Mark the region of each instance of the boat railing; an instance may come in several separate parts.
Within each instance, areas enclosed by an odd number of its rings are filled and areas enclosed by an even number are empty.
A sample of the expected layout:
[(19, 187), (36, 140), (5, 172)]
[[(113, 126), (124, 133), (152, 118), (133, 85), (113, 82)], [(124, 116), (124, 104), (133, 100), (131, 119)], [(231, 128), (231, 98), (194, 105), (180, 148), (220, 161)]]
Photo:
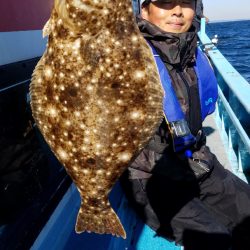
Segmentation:
[(228, 61), (221, 53), (208, 37), (205, 30), (206, 26), (205, 20), (203, 17), (201, 24), (201, 31), (198, 33), (200, 41), (200, 46), (207, 54), (212, 64), (213, 64), (219, 87), (219, 98), (217, 103), (216, 116), (216, 120), (217, 124), (221, 130), (222, 139), (226, 140), (226, 147), (232, 164), (233, 170), (238, 176), (242, 177), (244, 172), (246, 178), (250, 171), (250, 141), (249, 137), (250, 131), (250, 85)]
[(23, 81), (18, 82), (6, 87), (2, 88), (0, 88), (0, 93), (7, 91), (7, 90), (16, 88), (18, 86), (27, 84), (31, 81), (30, 77), (29, 79), (27, 79)]

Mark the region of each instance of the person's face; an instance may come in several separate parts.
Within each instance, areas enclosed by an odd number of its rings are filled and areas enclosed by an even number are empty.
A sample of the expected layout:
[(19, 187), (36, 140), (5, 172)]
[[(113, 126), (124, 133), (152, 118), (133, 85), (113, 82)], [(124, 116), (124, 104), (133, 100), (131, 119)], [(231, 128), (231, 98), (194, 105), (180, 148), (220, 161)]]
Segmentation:
[(141, 14), (143, 18), (150, 22), (154, 24), (163, 30), (167, 32), (176, 33), (182, 33), (188, 31), (192, 24), (193, 19), (195, 14), (195, 0), (166, 0), (163, 2), (158, 1), (154, 2), (150, 2), (150, 4), (142, 8), (142, 12)]

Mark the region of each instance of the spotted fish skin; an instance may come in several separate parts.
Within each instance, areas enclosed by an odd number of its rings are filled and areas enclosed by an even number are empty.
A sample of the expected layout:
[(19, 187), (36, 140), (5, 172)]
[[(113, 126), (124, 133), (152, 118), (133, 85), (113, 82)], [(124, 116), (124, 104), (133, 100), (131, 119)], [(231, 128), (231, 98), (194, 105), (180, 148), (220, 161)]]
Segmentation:
[(55, 0), (50, 20), (46, 25), (45, 33), (49, 35), (47, 49), (34, 71), (30, 88), (32, 113), (38, 127), (52, 150), (76, 185), (82, 200), (76, 223), (76, 232), (80, 233), (84, 231), (100, 233), (108, 233), (126, 238), (126, 234), (119, 220), (108, 201), (108, 195), (114, 184), (120, 176), (147, 143), (155, 132), (163, 115), (162, 108), (163, 91), (160, 82), (157, 69), (150, 49), (145, 41), (141, 36), (134, 19), (130, 0)]

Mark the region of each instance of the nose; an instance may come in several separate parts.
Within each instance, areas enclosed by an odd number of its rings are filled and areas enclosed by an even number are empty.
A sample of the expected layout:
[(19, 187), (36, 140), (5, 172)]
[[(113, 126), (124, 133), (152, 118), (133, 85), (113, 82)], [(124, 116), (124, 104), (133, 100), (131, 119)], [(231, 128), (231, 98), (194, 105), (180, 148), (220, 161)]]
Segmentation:
[(174, 15), (178, 17), (181, 17), (183, 15), (182, 11), (182, 7), (180, 3), (177, 1), (174, 3), (174, 5), (172, 9), (172, 15)]

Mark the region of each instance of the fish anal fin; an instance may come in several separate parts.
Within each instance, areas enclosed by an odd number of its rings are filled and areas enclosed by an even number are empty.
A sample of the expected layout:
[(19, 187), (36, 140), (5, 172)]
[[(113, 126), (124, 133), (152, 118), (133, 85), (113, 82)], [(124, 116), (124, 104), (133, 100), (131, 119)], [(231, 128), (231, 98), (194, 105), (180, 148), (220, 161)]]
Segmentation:
[(107, 209), (99, 211), (94, 210), (94, 211), (90, 209), (82, 203), (77, 218), (77, 220), (75, 228), (76, 233), (81, 233), (85, 231), (90, 232), (94, 232), (100, 234), (112, 234), (112, 235), (126, 239), (126, 233), (118, 217), (114, 211), (111, 207), (108, 207)]

